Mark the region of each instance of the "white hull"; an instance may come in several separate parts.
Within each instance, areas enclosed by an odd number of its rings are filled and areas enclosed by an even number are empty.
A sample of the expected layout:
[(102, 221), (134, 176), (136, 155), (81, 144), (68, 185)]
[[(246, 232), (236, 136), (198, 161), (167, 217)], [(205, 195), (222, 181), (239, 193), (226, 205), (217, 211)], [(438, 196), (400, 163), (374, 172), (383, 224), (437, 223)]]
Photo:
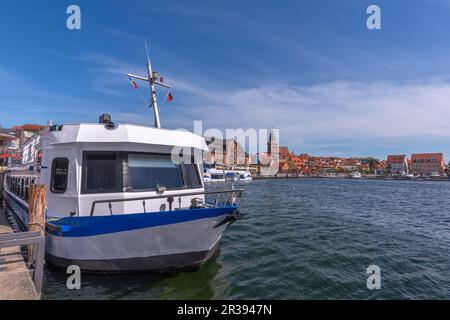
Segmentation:
[(219, 243), (226, 224), (214, 229), (215, 225), (225, 218), (225, 215), (212, 218), (202, 219), (162, 226), (84, 237), (62, 237), (48, 234), (46, 242), (46, 252), (48, 257), (53, 264), (65, 266), (69, 263), (78, 263), (83, 270), (88, 271), (104, 270), (111, 271), (125, 271), (175, 269), (190, 267), (201, 264), (205, 258), (211, 255)]

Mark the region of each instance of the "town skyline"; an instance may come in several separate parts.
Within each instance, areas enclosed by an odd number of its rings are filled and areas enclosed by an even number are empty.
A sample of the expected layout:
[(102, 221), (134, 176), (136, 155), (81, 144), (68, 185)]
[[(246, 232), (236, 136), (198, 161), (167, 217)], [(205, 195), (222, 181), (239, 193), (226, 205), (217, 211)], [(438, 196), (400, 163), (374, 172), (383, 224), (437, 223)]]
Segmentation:
[[(415, 150), (409, 153), (402, 152), (392, 153), (376, 156), (368, 154), (351, 154), (347, 155), (343, 154), (321, 154), (308, 152), (307, 150), (301, 150), (299, 151), (294, 149), (289, 146), (279, 142), (280, 149), (286, 149), (291, 154), (298, 156), (304, 154), (306, 154), (311, 157), (333, 158), (350, 159), (355, 158), (360, 159), (367, 158), (371, 158), (379, 160), (383, 160), (387, 159), (391, 155), (405, 155), (406, 157), (411, 156), (414, 154), (424, 154), (443, 153), (443, 159), (449, 159), (446, 163), (450, 163), (450, 159), (450, 158), (447, 158), (445, 154), (439, 150), (435, 150), (424, 152), (419, 150)], [(36, 127), (40, 130), (46, 126), (46, 124), (28, 123), (21, 124), (15, 124), (9, 128), (2, 127), (0, 123), (0, 133), (6, 133), (10, 132), (17, 135), (20, 140), (20, 132), (21, 128), (26, 128), (25, 131), (30, 130), (27, 137), (30, 137), (30, 133), (37, 131)], [(259, 152), (264, 152), (267, 150), (260, 150), (256, 153), (250, 153), (251, 156), (257, 156)], [(261, 144), (266, 146), (269, 141), (269, 135), (266, 141)], [(248, 152), (247, 146), (241, 147), (245, 152)], [(206, 138), (210, 138), (211, 137), (203, 136)]]

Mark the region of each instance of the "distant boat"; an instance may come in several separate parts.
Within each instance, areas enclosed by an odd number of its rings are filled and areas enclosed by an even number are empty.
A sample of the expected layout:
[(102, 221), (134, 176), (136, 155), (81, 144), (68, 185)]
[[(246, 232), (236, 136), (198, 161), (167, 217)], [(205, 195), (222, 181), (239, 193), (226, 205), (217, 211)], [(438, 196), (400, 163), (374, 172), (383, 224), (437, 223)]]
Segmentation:
[(236, 170), (228, 170), (210, 169), (206, 169), (203, 175), (203, 178), (204, 182), (213, 182), (236, 181), (251, 181), (253, 180), (250, 172), (248, 171)]
[(224, 182), (225, 180), (225, 172), (222, 170), (213, 169), (209, 169), (203, 174), (203, 178), (204, 182)]
[(432, 172), (430, 175), (430, 177), (441, 177), (441, 174), (438, 172)]
[(239, 172), (240, 175), (239, 180), (242, 181), (251, 181), (253, 180), (250, 172), (248, 171), (243, 171)]
[(362, 174), (359, 172), (353, 172), (348, 175), (346, 177), (351, 179), (355, 179), (362, 178)]
[(236, 182), (234, 181), (239, 181), (240, 175), (238, 172), (234, 171), (229, 171), (225, 173), (225, 181), (231, 181)]

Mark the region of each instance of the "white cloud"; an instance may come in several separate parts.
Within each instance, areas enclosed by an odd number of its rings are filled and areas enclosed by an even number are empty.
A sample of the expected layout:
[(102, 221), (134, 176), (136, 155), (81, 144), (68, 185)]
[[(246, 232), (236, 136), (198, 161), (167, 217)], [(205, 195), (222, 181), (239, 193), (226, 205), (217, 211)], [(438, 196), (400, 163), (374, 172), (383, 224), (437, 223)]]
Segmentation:
[[(343, 82), (334, 82), (309, 86), (267, 86), (229, 91), (220, 91), (189, 85), (182, 85), (179, 89), (189, 92), (193, 97), (200, 95), (201, 99), (193, 99), (194, 103), (185, 102), (192, 111), (192, 119), (207, 119), (208, 126), (222, 128), (229, 127), (252, 128), (267, 128), (273, 126), (281, 129), (281, 138), (288, 144), (295, 144), (300, 139), (337, 139), (370, 138), (441, 137), (450, 137), (450, 83), (416, 83), (412, 84)], [(185, 114), (178, 120), (185, 121)]]

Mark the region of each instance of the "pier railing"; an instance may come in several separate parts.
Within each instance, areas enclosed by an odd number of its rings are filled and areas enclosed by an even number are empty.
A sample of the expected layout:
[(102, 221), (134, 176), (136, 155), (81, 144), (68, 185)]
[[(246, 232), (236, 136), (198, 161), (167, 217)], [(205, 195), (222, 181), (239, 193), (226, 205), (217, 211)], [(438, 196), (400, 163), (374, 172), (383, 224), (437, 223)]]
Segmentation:
[(38, 231), (33, 232), (25, 232), (6, 234), (0, 234), (0, 253), (2, 248), (7, 248), (26, 245), (33, 246), (32, 254), (28, 262), (29, 267), (30, 275), (33, 281), (35, 289), (37, 293), (38, 297), (40, 297), (41, 293), (43, 278), (43, 272), (45, 252), (45, 237)]
[(169, 205), (169, 211), (176, 210), (173, 204), (177, 199), (178, 205), (178, 209), (181, 209), (181, 197), (198, 196), (202, 196), (206, 199), (196, 198), (191, 199), (191, 206), (196, 207), (201, 207), (214, 208), (228, 206), (238, 206), (244, 189), (233, 189), (229, 190), (211, 191), (206, 191), (183, 193), (172, 194), (152, 196), (121, 199), (116, 199), (94, 200), (92, 204), (90, 215), (94, 216), (95, 208), (97, 204), (107, 203), (112, 216), (112, 203), (138, 201), (142, 201), (143, 211), (145, 214), (146, 210), (146, 200), (164, 199), (165, 198)]

